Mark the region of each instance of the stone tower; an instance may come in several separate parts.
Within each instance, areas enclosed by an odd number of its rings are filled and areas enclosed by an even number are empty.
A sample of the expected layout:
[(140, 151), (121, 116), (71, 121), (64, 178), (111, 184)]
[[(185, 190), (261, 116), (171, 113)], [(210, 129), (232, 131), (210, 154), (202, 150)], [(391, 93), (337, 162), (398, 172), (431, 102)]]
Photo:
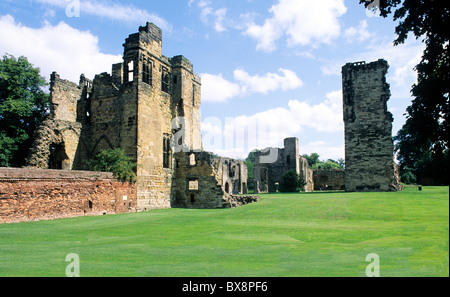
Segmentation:
[(386, 81), (386, 76), (389, 66), (386, 60), (380, 60), (366, 64), (365, 62), (347, 63), (342, 69), (343, 97), (343, 111), (345, 130), (345, 185), (346, 191), (390, 191), (399, 189), (397, 182), (393, 153), (394, 149), (392, 137), (392, 127), (393, 117), (387, 108), (387, 102), (390, 97), (389, 85)]
[[(129, 105), (137, 109), (136, 120), (136, 139), (138, 200), (137, 209), (169, 208), (171, 199), (173, 172), (174, 168), (173, 153), (182, 150), (201, 150), (200, 118), (201, 88), (200, 79), (193, 71), (193, 66), (189, 60), (182, 56), (168, 58), (162, 55), (162, 30), (150, 22), (140, 28), (138, 33), (132, 34), (127, 38), (124, 45), (123, 82), (130, 85), (130, 97), (137, 103)], [(175, 147), (173, 142), (175, 138)]]
[(56, 72), (51, 75), (51, 104), (50, 117), (37, 130), (27, 165), (34, 167), (70, 170), (84, 170), (89, 168), (87, 163), (98, 153), (105, 150), (120, 148), (136, 163), (136, 210), (141, 211), (153, 209), (175, 207), (204, 208), (227, 207), (235, 205), (232, 194), (245, 193), (247, 186), (247, 169), (244, 163), (226, 158), (220, 158), (202, 150), (200, 104), (201, 106), (201, 78), (194, 73), (192, 62), (180, 55), (169, 58), (162, 54), (162, 30), (151, 23), (146, 23), (136, 33), (129, 35), (124, 44), (123, 62), (112, 65), (111, 75), (105, 72), (97, 75), (92, 81), (81, 74), (79, 84), (62, 79)]

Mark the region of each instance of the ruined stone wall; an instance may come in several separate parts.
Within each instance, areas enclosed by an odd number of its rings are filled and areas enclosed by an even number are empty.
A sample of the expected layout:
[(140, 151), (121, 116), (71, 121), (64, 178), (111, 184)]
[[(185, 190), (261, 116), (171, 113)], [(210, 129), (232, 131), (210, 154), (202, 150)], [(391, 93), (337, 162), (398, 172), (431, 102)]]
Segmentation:
[(76, 122), (77, 118), (77, 102), (80, 98), (83, 90), (83, 88), (76, 84), (67, 80), (61, 79), (59, 75), (55, 72), (52, 72), (50, 79), (50, 88), (51, 98), (50, 111), (51, 117), (55, 120), (67, 121), (72, 122)]
[(239, 199), (237, 194), (247, 194), (247, 168), (243, 161), (220, 157), (214, 155), (208, 152), (180, 152), (175, 154), (176, 167), (173, 184), (174, 188), (174, 193), (172, 203), (172, 207), (196, 208), (212, 208), (233, 207), (252, 202), (257, 201), (257, 198)]
[(315, 169), (313, 172), (314, 186), (314, 190), (317, 191), (324, 190), (322, 191), (329, 190), (345, 190), (345, 169), (331, 169), (327, 170), (319, 169)]
[(110, 173), (55, 170), (0, 168), (0, 223), (5, 223), (53, 219), (61, 218), (134, 212), (136, 208), (136, 186), (131, 184), (119, 182)]
[(63, 79), (55, 72), (52, 72), (50, 80), (50, 89), (51, 93), (50, 102), (50, 113), (49, 118), (40, 125), (36, 130), (34, 136), (34, 142), (31, 148), (27, 162), (31, 166), (38, 168), (64, 169), (69, 170), (74, 169), (74, 165), (78, 148), (79, 140), (82, 129), (82, 125), (76, 122), (77, 118), (77, 107), (78, 101), (82, 95), (84, 87)]
[(214, 166), (215, 161), (213, 154), (204, 152), (195, 152), (189, 153), (181, 152), (175, 154), (176, 168), (174, 183), (174, 194), (172, 203), (172, 207), (193, 208), (207, 208), (211, 209), (218, 208), (222, 208), (224, 202), (223, 197), (226, 194), (220, 182), (216, 177), (218, 168)]
[(219, 182), (222, 186), (226, 194), (247, 194), (247, 181), (248, 171), (247, 167), (242, 160), (236, 160), (228, 158), (220, 157), (216, 157), (214, 160), (214, 166), (216, 169), (216, 177)]
[(389, 67), (387, 61), (381, 60), (366, 64), (365, 62), (351, 63), (346, 64), (342, 69), (343, 97), (343, 106), (345, 130), (345, 151), (346, 191), (389, 191), (398, 189), (398, 185), (394, 184), (394, 163), (393, 154), (394, 148), (391, 135), (393, 118), (387, 107), (387, 102), (390, 97), (389, 85), (386, 81), (386, 75)]
[(315, 186), (314, 173), (313, 169), (311, 169), (307, 160), (307, 159), (300, 155), (299, 158), (299, 164), (300, 168), (299, 173), (303, 178), (306, 183), (305, 188), (304, 186), (304, 191), (309, 192), (314, 191)]
[(276, 184), (281, 182), (283, 175), (289, 170), (295, 170), (307, 183), (304, 188), (305, 191), (312, 191), (313, 187), (313, 174), (306, 160), (299, 155), (299, 144), (298, 139), (294, 137), (295, 138), (286, 138), (284, 141), (284, 148), (267, 148), (259, 152), (255, 153), (254, 173), (255, 185), (255, 192), (260, 193), (275, 192), (277, 188)]

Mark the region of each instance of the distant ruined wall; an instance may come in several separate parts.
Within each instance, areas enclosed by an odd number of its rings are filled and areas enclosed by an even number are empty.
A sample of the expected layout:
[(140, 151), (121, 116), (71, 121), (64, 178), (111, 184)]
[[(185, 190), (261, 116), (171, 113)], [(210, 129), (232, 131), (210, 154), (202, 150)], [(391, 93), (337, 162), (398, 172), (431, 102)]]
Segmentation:
[(342, 69), (343, 99), (343, 106), (345, 130), (345, 191), (392, 191), (399, 190), (400, 185), (396, 183), (394, 164), (392, 132), (393, 115), (388, 111), (387, 102), (390, 97), (389, 84), (385, 81), (389, 65), (385, 60), (380, 60), (366, 64), (365, 62), (347, 63)]
[(175, 174), (173, 182), (174, 192), (171, 207), (196, 208), (216, 208), (233, 207), (257, 201), (260, 199), (249, 195), (247, 198), (238, 198), (238, 194), (247, 194), (247, 168), (243, 161), (240, 161), (216, 156), (209, 152), (180, 152), (175, 154)]
[(314, 190), (317, 191), (324, 190), (322, 191), (329, 190), (345, 190), (345, 169), (330, 169), (326, 170), (322, 169), (315, 169), (313, 174), (314, 178)]
[(284, 139), (284, 148), (267, 148), (261, 151), (255, 153), (254, 173), (255, 187), (255, 193), (263, 193), (274, 192), (278, 189), (276, 184), (281, 182), (283, 175), (289, 170), (295, 170), (297, 174), (304, 178), (306, 184), (303, 190), (306, 191), (313, 191), (314, 187), (313, 176), (313, 172), (306, 159), (299, 155), (299, 143), (298, 138), (294, 137)]
[(84, 216), (126, 213), (136, 211), (136, 186), (131, 184), (118, 181), (109, 173), (76, 171), (8, 168), (0, 168), (0, 223), (9, 223), (27, 221), (32, 221)]

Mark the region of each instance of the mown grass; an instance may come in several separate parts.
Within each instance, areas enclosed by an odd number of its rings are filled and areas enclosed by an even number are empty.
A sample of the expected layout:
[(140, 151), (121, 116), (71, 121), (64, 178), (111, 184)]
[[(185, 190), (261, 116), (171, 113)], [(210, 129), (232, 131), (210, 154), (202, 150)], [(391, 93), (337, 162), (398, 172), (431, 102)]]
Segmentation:
[(188, 277), (201, 276), (365, 276), (366, 254), (375, 253), (380, 256), (380, 276), (449, 276), (449, 187), (425, 187), (420, 193), (415, 187), (396, 193), (331, 193), (271, 194), (261, 195), (261, 202), (234, 209), (206, 210), (170, 209), (128, 214), (0, 225), (0, 276), (65, 276), (67, 253), (79, 254), (81, 276), (184, 276)]

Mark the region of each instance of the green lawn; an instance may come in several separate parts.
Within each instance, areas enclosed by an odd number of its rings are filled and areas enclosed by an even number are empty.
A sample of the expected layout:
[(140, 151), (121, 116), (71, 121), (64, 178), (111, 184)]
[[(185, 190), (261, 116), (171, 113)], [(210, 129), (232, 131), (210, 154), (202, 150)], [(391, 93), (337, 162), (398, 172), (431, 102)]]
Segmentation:
[(331, 193), (273, 194), (261, 195), (261, 202), (234, 209), (206, 210), (171, 209), (129, 214), (79, 218), (0, 225), (0, 276), (65, 276), (67, 254), (74, 253), (79, 255), (81, 276), (319, 276), (365, 276), (366, 256), (372, 252), (379, 255), (381, 276), (449, 276), (449, 187), (425, 187), (421, 193), (414, 187), (395, 193)]

